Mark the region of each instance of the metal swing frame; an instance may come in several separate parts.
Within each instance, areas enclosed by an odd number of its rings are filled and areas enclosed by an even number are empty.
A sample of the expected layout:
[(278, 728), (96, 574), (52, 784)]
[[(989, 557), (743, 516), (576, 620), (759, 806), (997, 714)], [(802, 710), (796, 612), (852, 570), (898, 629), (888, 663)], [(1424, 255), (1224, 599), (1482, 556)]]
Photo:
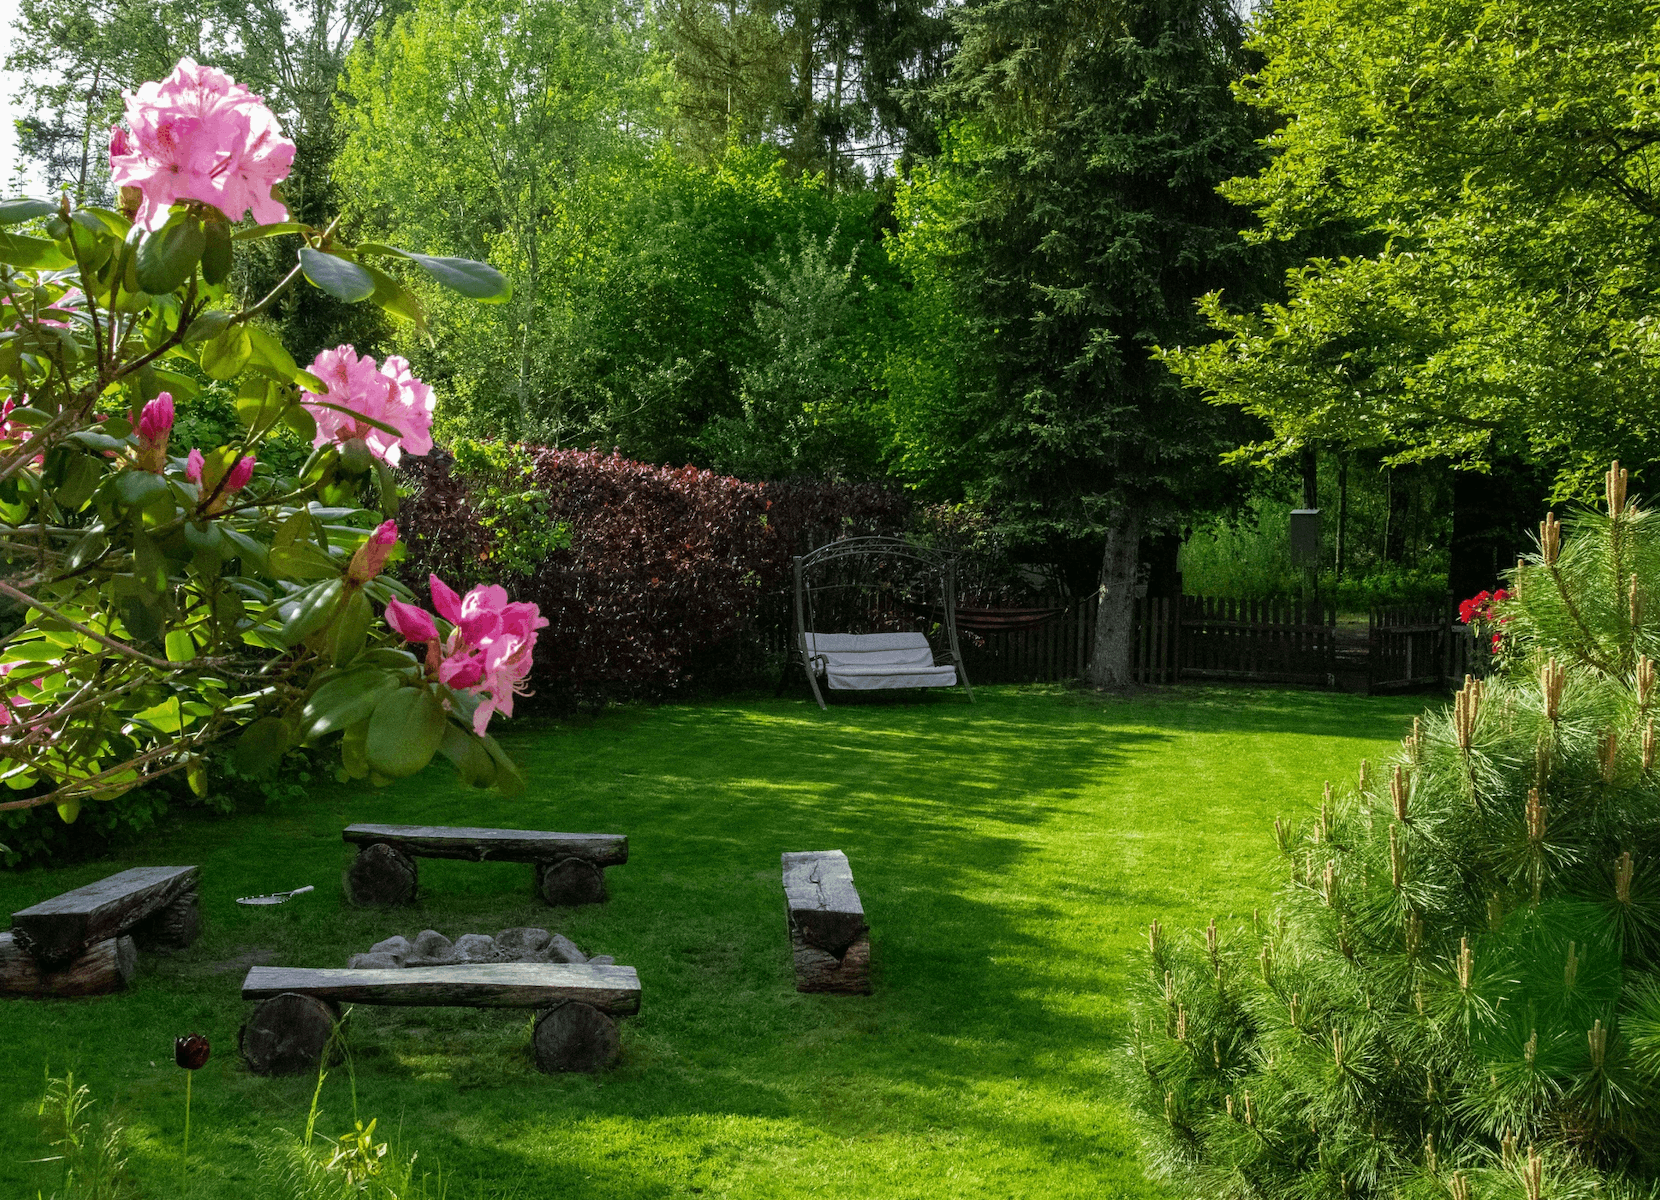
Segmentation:
[(898, 537), (865, 536), (839, 539), (793, 559), (794, 597), (794, 632), (792, 656), (799, 658), (820, 710), (828, 709), (818, 681), (818, 673), (828, 662), (822, 655), (808, 653), (806, 634), (830, 633), (816, 628), (813, 600), (814, 592), (850, 587), (868, 587), (866, 583), (812, 585), (812, 572), (829, 564), (857, 558), (904, 560), (915, 563), (937, 579), (947, 648), (942, 652), (935, 651), (936, 664), (954, 666), (958, 682), (973, 704), (974, 698), (961, 652), (956, 621), (956, 561), (951, 556), (916, 545)]

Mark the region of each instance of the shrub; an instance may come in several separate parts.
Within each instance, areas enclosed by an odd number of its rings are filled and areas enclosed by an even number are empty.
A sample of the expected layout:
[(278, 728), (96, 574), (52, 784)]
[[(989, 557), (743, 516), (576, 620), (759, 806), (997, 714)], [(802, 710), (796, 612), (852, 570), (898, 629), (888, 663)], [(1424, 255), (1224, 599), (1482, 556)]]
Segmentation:
[[(790, 555), (851, 532), (896, 532), (908, 507), (901, 496), (871, 484), (749, 483), (691, 467), (671, 468), (638, 463), (613, 453), (510, 446), (484, 453), (469, 445), (454, 462), (437, 455), (410, 471), (414, 491), (401, 510), (408, 545), (407, 578), (422, 579), (429, 570), (479, 580), (508, 580), (551, 621), (542, 643), (560, 648), (536, 662), (537, 686), (651, 692), (677, 688), (739, 655), (743, 637), (776, 645), (789, 622)], [(530, 520), (547, 530), (567, 530), (535, 563), (513, 559), (519, 550), (508, 544)], [(503, 495), (533, 496), (535, 505), (514, 511), (503, 505)], [(486, 472), (464, 464), (516, 464)]]
[[(301, 279), (346, 302), (369, 300), (421, 326), (421, 304), (387, 268), (399, 261), (476, 300), (503, 299), (506, 281), (487, 265), (346, 242), (336, 231), (290, 220), (278, 190), (295, 150), (260, 99), (219, 71), (183, 59), (169, 79), (126, 93), (125, 123), (111, 132), (109, 163), (120, 198), (116, 209), (25, 199), (0, 202), (0, 224), (28, 229), (0, 235), (0, 587), (8, 603), (0, 646), (0, 781), (18, 797), (0, 802), (5, 812), (50, 805), (72, 823), (86, 800), (109, 801), (178, 772), (198, 796), (211, 795), (208, 749), (234, 733), (240, 769), (267, 772), (292, 748), (340, 735), (346, 773), (375, 782), (417, 772), (442, 750), (475, 786), (523, 782), (483, 729), (493, 711), (509, 712), (535, 640), (534, 612), (493, 595), (464, 622), (462, 598), (432, 588), (449, 625), (411, 619), (427, 649), (424, 662), (382, 623), (400, 589), (381, 572), (396, 552), (394, 467), (430, 449), (432, 391), (396, 356), (377, 363), (346, 346), (323, 352), (304, 370), (260, 322), (271, 305)], [(240, 242), (298, 238), (295, 268), (262, 300), (237, 302), (227, 287)], [(142, 801), (131, 801), (125, 814), (147, 820)]]
[(1267, 923), (1172, 939), (1155, 922), (1135, 1012), (1128, 1083), (1156, 1172), (1201, 1194), (1230, 1197), (1515, 1196), (1652, 1193), (1660, 1183), (1660, 953), (1660, 779), (1656, 775), (1656, 623), (1642, 601), (1660, 582), (1660, 529), (1653, 515), (1625, 502), (1623, 475), (1611, 475), (1609, 514), (1581, 514), (1565, 542), (1553, 516), (1542, 528), (1541, 552), (1515, 571), (1504, 603), (1507, 675), (1466, 684), (1452, 707), (1418, 722), (1395, 758), (1324, 801), (1318, 818), (1297, 831), (1275, 823), (1288, 880)]

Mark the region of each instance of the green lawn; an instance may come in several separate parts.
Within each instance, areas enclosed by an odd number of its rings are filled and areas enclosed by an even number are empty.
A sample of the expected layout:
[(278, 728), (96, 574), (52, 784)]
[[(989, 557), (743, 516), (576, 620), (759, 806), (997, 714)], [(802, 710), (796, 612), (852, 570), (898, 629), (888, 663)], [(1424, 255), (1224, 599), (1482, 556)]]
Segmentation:
[[(807, 700), (748, 700), (613, 711), (594, 721), (517, 727), (505, 740), (532, 780), (518, 800), (461, 791), (445, 766), (381, 793), (328, 785), (300, 806), (228, 819), (180, 821), (113, 860), (0, 875), (0, 912), (139, 864), (200, 863), (206, 932), (187, 954), (144, 958), (135, 991), (94, 1000), (0, 1002), (0, 1196), (31, 1196), (54, 1187), (34, 1113), (44, 1072), (71, 1069), (132, 1126), (132, 1172), (148, 1197), (177, 1196), (184, 1078), (171, 1061), (171, 1038), (195, 1029), (211, 1036), (216, 1054), (195, 1080), (191, 1195), (253, 1198), (257, 1149), (302, 1126), (315, 1080), (254, 1078), (241, 1066), (234, 1044), (245, 1010), (237, 991), (249, 955), (288, 965), (337, 965), (382, 937), (434, 927), (450, 935), (542, 924), (640, 971), (643, 1012), (624, 1023), (624, 1063), (601, 1078), (540, 1076), (529, 1059), (528, 1014), (446, 1009), (357, 1009), (353, 1037), (358, 1112), (445, 1173), (451, 1197), (589, 1197), (1107, 1197), (1160, 1195), (1142, 1176), (1127, 1121), (1109, 1094), (1109, 1063), (1120, 1042), (1125, 978), (1148, 920), (1184, 927), (1248, 912), (1268, 894), (1273, 817), (1306, 813), (1323, 782), (1389, 750), (1423, 701), (1264, 691), (1177, 689), (1123, 702), (1051, 688), (983, 688), (972, 708), (957, 694), (820, 711)], [(528, 866), (423, 861), (420, 907), (372, 914), (342, 908), (343, 826), (357, 820), (627, 832), (631, 862), (609, 871), (609, 905), (552, 911), (531, 900)], [(873, 997), (795, 994), (781, 902), (779, 852), (824, 847), (847, 851), (873, 928)], [(326, 1084), (324, 1131), (349, 1127), (352, 1103), (343, 1070)], [(270, 910), (237, 908), (233, 897), (311, 884), (319, 891)]]

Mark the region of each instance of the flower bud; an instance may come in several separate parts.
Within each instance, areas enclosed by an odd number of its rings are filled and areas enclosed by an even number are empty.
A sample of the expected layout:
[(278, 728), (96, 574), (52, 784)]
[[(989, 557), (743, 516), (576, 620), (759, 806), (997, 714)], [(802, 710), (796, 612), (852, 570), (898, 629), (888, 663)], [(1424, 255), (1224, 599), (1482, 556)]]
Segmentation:
[(228, 495), (239, 491), (246, 487), (253, 475), (256, 463), (254, 456), (243, 456), (233, 465), (228, 473), (225, 483), (224, 494)]
[(199, 448), (192, 448), (188, 454), (185, 472), (187, 482), (200, 485), (204, 464), (204, 458)]
[(192, 1071), (198, 1070), (206, 1064), (210, 1056), (211, 1046), (209, 1039), (205, 1035), (193, 1034), (175, 1039), (175, 1062), (181, 1068)]
[(386, 617), (388, 625), (408, 641), (418, 643), (436, 643), (439, 635), (433, 616), (421, 608), (393, 598), (387, 602)]
[(381, 574), (399, 536), (395, 520), (387, 520), (377, 527), (354, 555), (348, 570), (348, 577), (351, 582), (357, 584), (365, 583)]
[(167, 441), (175, 418), (174, 402), (169, 392), (163, 392), (144, 406), (137, 425), (138, 447), (135, 461), (139, 469), (161, 474), (165, 466)]
[(146, 404), (141, 413), (138, 425), (138, 432), (141, 439), (153, 442), (160, 441), (167, 437), (174, 423), (175, 417), (175, 408), (173, 400), (169, 392), (160, 392), (157, 397)]

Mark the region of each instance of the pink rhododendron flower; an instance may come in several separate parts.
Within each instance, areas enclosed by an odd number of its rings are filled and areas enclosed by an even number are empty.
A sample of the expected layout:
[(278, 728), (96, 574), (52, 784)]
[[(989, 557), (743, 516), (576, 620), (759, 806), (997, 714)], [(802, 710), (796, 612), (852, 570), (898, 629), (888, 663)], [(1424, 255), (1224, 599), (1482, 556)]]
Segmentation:
[(200, 485), (204, 464), (204, 458), (199, 448), (192, 448), (187, 457), (185, 472), (185, 477), (188, 482)]
[(392, 552), (398, 537), (398, 530), (395, 520), (386, 520), (379, 525), (354, 555), (348, 569), (348, 577), (352, 582), (360, 584), (368, 582), (381, 573)]
[[(378, 367), (373, 357), (359, 356), (353, 347), (345, 345), (318, 354), (310, 369), (328, 389), (319, 399), (339, 408), (308, 405), (317, 422), (316, 446), (361, 439), (373, 455), (396, 467), (404, 452), (420, 456), (432, 450), (431, 425), (436, 402), (431, 387), (413, 376), (406, 360), (391, 355)], [(358, 418), (363, 416), (398, 431), (396, 437)]]
[(237, 492), (245, 488), (252, 478), (256, 464), (254, 456), (243, 456), (232, 466), (226, 477), (224, 489), (224, 494), (229, 495)]
[(112, 129), (110, 141), (111, 181), (117, 188), (132, 187), (143, 196), (135, 218), (145, 230), (156, 231), (166, 222), (171, 204), (191, 200), (214, 206), (233, 221), (250, 211), (261, 224), (284, 220), (288, 211), (271, 190), (289, 174), (296, 146), (282, 135), (276, 118), (260, 98), (222, 72), (184, 58), (165, 81), (144, 83), (136, 92), (124, 92), (126, 127)]
[(416, 643), (436, 643), (440, 636), (433, 616), (417, 606), (400, 601), (394, 597), (387, 602), (386, 617), (388, 625), (407, 640)]
[(461, 597), (434, 574), (428, 579), (434, 608), (453, 627), (450, 636), (440, 644), (438, 629), (431, 613), (394, 599), (387, 603), (387, 623), (409, 641), (429, 644), (428, 667), (446, 687), (474, 692), (481, 700), (473, 714), (474, 732), (482, 736), (492, 715), (498, 711), (511, 717), (515, 696), (527, 694), (524, 682), (530, 671), (538, 630), (549, 624), (534, 603), (510, 601), (504, 588), (496, 585), (480, 585)]
[(164, 442), (170, 432), (175, 420), (175, 404), (169, 392), (161, 392), (157, 397), (146, 404), (141, 412), (138, 424), (138, 433), (141, 439), (151, 442)]

